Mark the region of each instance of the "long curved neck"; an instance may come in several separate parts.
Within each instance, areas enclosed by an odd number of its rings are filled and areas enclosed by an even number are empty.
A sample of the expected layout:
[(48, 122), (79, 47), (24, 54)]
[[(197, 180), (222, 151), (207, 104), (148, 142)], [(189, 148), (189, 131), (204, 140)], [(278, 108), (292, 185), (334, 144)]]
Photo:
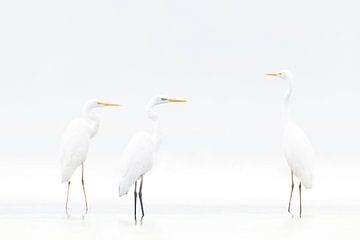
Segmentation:
[(97, 115), (92, 112), (93, 108), (86, 106), (85, 107), (83, 111), (84, 113), (84, 118), (89, 122), (90, 132), (91, 139), (93, 137), (94, 137), (98, 130), (99, 129), (100, 121), (99, 117), (97, 117)]
[(291, 119), (290, 107), (289, 105), (290, 99), (292, 95), (293, 90), (292, 81), (291, 79), (288, 79), (288, 89), (285, 95), (284, 102), (284, 120), (286, 124), (291, 123), (292, 120)]
[(152, 134), (152, 137), (154, 141), (157, 145), (158, 148), (161, 141), (161, 132), (159, 118), (157, 112), (155, 112), (153, 108), (154, 108), (155, 105), (149, 105), (148, 109), (147, 110), (147, 114), (150, 119), (154, 122), (154, 126)]

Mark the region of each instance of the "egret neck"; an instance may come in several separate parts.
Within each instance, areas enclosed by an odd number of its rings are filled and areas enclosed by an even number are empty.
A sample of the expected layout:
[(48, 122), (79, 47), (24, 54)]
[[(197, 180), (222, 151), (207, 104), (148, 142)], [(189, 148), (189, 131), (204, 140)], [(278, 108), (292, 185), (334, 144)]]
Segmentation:
[(285, 95), (284, 102), (284, 118), (285, 124), (288, 124), (292, 122), (291, 120), (290, 107), (289, 105), (290, 99), (292, 95), (293, 89), (292, 80), (290, 77), (288, 80), (288, 89)]
[(154, 126), (152, 134), (152, 137), (157, 146), (156, 147), (158, 148), (161, 142), (161, 133), (160, 124), (159, 120), (158, 113), (153, 110), (155, 109), (152, 109), (156, 106), (154, 104), (150, 104), (148, 108), (147, 109), (147, 114), (150, 119), (154, 122)]
[(95, 108), (94, 107), (88, 104), (86, 104), (83, 111), (84, 115), (84, 119), (88, 122), (90, 130), (90, 136), (91, 138), (94, 137), (97, 132), (99, 128), (100, 120), (98, 116), (91, 111)]

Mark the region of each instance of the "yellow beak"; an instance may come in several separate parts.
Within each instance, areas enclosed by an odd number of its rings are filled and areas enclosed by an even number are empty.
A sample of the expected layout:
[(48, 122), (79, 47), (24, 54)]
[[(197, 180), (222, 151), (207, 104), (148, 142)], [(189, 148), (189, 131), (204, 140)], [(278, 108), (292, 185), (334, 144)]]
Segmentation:
[(168, 98), (166, 99), (170, 102), (187, 102), (187, 100), (183, 100), (170, 98)]
[(265, 73), (265, 75), (270, 76), (279, 76), (279, 73)]
[(123, 105), (111, 103), (106, 103), (100, 102), (98, 103), (104, 106), (121, 106)]

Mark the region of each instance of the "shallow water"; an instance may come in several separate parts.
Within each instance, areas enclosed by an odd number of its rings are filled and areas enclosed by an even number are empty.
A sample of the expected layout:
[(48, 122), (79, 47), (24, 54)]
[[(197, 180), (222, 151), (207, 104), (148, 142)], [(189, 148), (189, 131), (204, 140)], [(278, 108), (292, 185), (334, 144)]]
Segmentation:
[(80, 212), (76, 212), (68, 219), (62, 211), (54, 211), (59, 206), (33, 206), (29, 205), (16, 208), (9, 206), (0, 209), (0, 236), (4, 239), (142, 239), (183, 239), (191, 237), (193, 239), (217, 239), (221, 238), (234, 239), (358, 239), (360, 235), (358, 228), (360, 220), (360, 206), (334, 207), (308, 207), (302, 219), (288, 215), (283, 207), (277, 206), (235, 205), (228, 206), (214, 205), (169, 205), (165, 206), (157, 205), (151, 205), (147, 206), (149, 210), (142, 224), (134, 224), (131, 206), (95, 206), (83, 220)]
[[(84, 220), (81, 216), (83, 209), (83, 196), (78, 172), (74, 177), (71, 190), (69, 208), (72, 217), (68, 220), (63, 212), (66, 193), (66, 184), (60, 185), (60, 168), (56, 163), (9, 162), (0, 164), (0, 239), (159, 239), (217, 239), (221, 238), (236, 239), (359, 239), (360, 207), (360, 192), (358, 188), (360, 163), (355, 160), (339, 161), (320, 161), (317, 165), (314, 188), (310, 190), (304, 189), (303, 196), (303, 218), (291, 217), (286, 211), (290, 188), (289, 173), (282, 159), (254, 159), (242, 157), (237, 164), (209, 163), (205, 161), (197, 164), (170, 162), (157, 166), (145, 178), (143, 193), (146, 214), (143, 225), (135, 225), (133, 219), (133, 196), (130, 191), (128, 195), (118, 199), (116, 173), (111, 176), (110, 166), (98, 164), (90, 161), (87, 165), (85, 178), (90, 211)], [(293, 200), (293, 212), (298, 214), (298, 194), (295, 190)]]

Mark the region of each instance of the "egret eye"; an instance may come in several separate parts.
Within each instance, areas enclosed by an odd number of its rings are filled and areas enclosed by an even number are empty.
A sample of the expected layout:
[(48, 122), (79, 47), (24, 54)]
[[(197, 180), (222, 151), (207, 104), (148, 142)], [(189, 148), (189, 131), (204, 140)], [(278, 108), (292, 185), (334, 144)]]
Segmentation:
[(164, 98), (161, 98), (161, 101), (166, 101), (168, 99)]

